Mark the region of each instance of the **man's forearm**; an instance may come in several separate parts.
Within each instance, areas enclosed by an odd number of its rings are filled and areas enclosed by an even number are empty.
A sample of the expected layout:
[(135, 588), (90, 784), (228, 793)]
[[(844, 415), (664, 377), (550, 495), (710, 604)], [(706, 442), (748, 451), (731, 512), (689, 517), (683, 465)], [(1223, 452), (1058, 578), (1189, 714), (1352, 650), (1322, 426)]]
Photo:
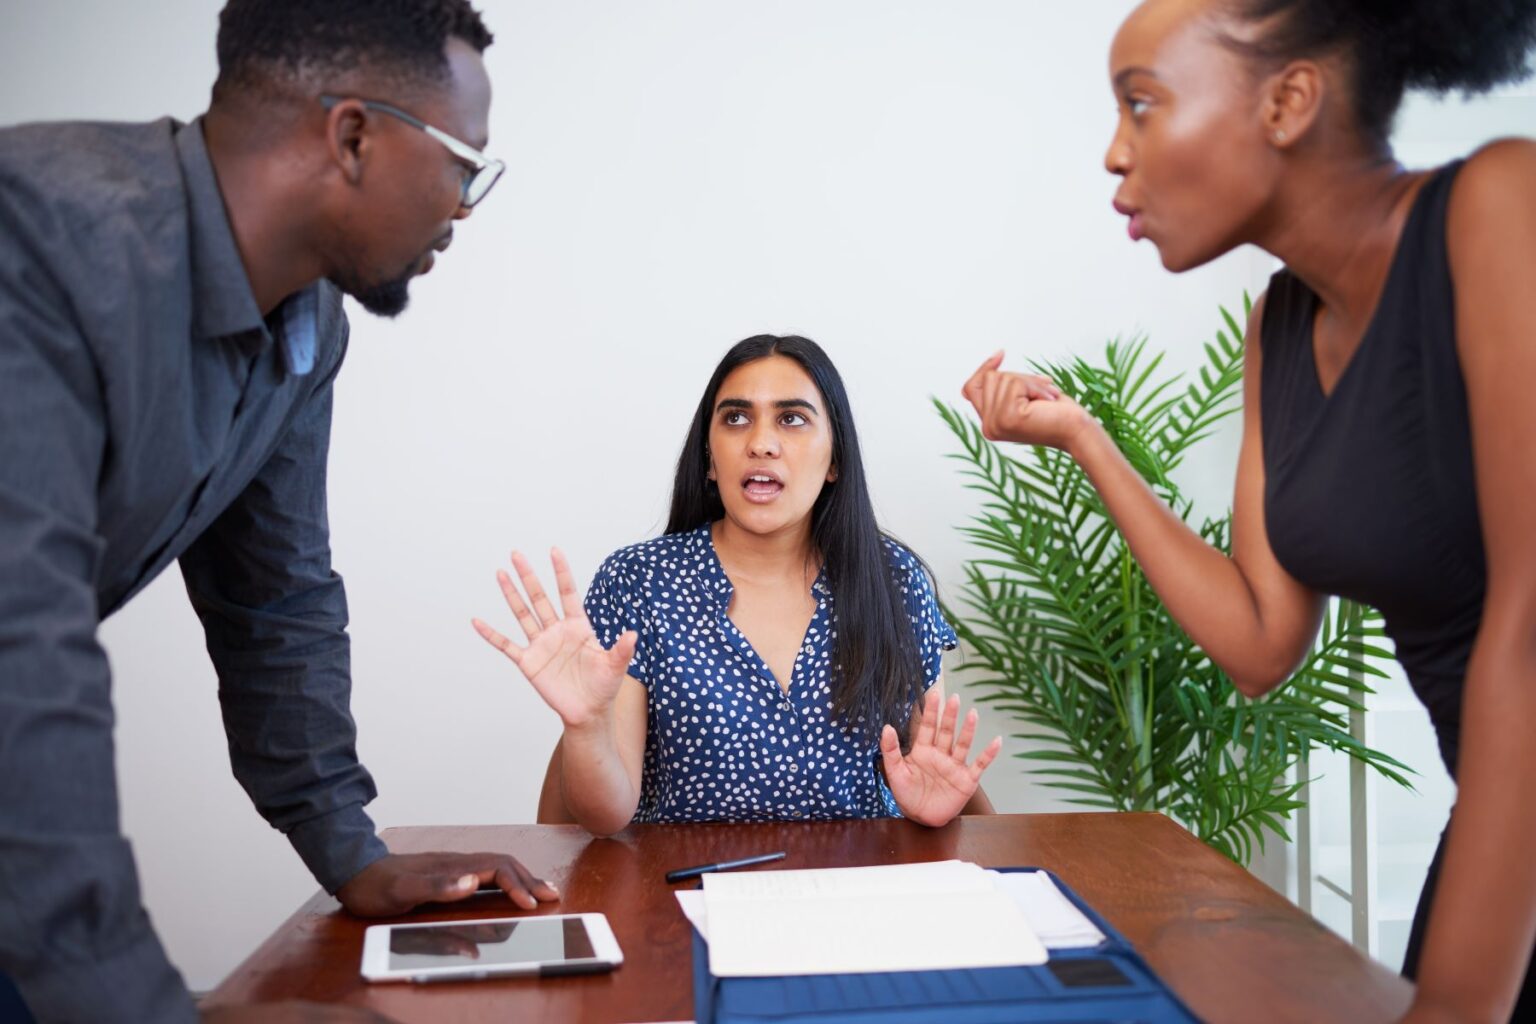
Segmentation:
[(369, 865), (387, 855), (388, 850), (377, 836), (373, 821), (358, 803), (298, 824), (287, 832), (287, 837), (297, 853), (323, 888), (333, 894)]
[(233, 772), (264, 818), (287, 836), (318, 881), (331, 892), (385, 852), (363, 807), (377, 795), (373, 780), (357, 758), (355, 725), (349, 710), (350, 678), (347, 639), (334, 616), (318, 620), (285, 614), (286, 609), (251, 609), (197, 587), (210, 567), (184, 555), (183, 568), (195, 606), (203, 619), (210, 653), (219, 674), (221, 703)]
[(99, 952), (86, 960), (48, 957), (12, 976), (32, 1015), (39, 1021), (132, 1021), (136, 1024), (191, 1024), (199, 1019), (197, 1008), (179, 973), (171, 966), (159, 942), (146, 920), (130, 941)]
[(179, 559), (190, 599), (203, 624), (209, 653), (220, 679), (220, 699), (234, 773), (262, 815), (287, 836), (322, 886), (333, 892), (385, 852), (363, 807), (377, 795), (373, 780), (357, 758), (355, 724), (350, 711), (351, 675), (344, 583), (331, 567), (324, 484), (330, 409), (330, 383), (323, 382), (278, 449), (249, 487)]
[(119, 830), (108, 661), (96, 640), (96, 597), (91, 585), (98, 540), (73, 518), (55, 514), (0, 480), (0, 972), (10, 976), (39, 1020), (184, 1021), (196, 1017), (191, 1000), (155, 936), (142, 908), (132, 852)]

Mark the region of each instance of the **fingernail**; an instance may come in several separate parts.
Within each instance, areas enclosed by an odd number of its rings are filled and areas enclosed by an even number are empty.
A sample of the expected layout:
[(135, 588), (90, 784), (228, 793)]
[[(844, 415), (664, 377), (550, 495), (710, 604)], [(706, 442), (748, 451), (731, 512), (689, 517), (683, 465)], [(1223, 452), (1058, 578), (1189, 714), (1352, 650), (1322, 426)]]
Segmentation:
[(456, 887), (462, 889), (467, 889), (476, 886), (478, 880), (476, 875), (470, 874), (466, 874), (457, 880)]

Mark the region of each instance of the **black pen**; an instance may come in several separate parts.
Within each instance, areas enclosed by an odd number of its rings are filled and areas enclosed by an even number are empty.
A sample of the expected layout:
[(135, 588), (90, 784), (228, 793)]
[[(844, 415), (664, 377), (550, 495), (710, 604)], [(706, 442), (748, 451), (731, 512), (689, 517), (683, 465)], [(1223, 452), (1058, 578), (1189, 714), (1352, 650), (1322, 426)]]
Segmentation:
[(779, 860), (786, 857), (786, 852), (780, 851), (772, 853), (675, 870), (667, 873), (665, 877), (668, 883), (675, 883), (707, 873), (731, 869)]

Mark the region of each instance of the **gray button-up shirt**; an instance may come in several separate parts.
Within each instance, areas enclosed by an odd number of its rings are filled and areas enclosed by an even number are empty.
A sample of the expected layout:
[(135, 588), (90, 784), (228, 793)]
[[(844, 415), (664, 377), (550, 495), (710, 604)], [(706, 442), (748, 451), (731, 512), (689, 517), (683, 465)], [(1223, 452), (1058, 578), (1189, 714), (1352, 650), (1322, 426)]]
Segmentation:
[(264, 321), (249, 288), (199, 125), (165, 120), (144, 124), (40, 124), (0, 130), (0, 974), (10, 974), (40, 1020), (194, 1020), (195, 1010), (142, 910), (133, 859), (118, 820), (108, 662), (96, 639), (98, 624), (177, 558), (215, 666), (234, 773), (265, 818), (284, 833), (323, 886), (332, 891), (385, 852), (363, 807), (376, 792), (355, 754), (344, 590), (330, 562), (325, 481), (333, 382), (346, 346), (347, 327), (338, 290), (324, 281), (292, 297)]

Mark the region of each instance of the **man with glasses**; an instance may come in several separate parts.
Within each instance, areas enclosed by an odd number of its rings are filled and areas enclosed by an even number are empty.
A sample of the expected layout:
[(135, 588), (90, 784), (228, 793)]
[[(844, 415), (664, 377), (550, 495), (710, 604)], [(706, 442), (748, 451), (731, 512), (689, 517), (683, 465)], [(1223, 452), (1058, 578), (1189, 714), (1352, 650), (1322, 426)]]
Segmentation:
[[(388, 317), (406, 308), (410, 280), (427, 269), (503, 169), (484, 155), (491, 87), (480, 55), (492, 39), (466, 0), (231, 0), (219, 18), (219, 76), (208, 113), (190, 124), (34, 124), (0, 131), (0, 1019), (59, 1020), (190, 1021), (198, 1012), (142, 911), (134, 864), (118, 823), (108, 663), (96, 637), (98, 624), (177, 559), (216, 668), (233, 771), (265, 818), (284, 833), (321, 884), (357, 915), (391, 915), (495, 885), (525, 909), (557, 895), (507, 854), (388, 855), (364, 809), (376, 789), (355, 755), (344, 588), (330, 564), (325, 487), (333, 383), (347, 340), (341, 293)], [(226, 1010), (208, 1019), (318, 1019), (293, 1006)], [(356, 1012), (337, 1008), (324, 1019), (357, 1019)]]

